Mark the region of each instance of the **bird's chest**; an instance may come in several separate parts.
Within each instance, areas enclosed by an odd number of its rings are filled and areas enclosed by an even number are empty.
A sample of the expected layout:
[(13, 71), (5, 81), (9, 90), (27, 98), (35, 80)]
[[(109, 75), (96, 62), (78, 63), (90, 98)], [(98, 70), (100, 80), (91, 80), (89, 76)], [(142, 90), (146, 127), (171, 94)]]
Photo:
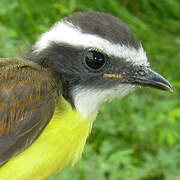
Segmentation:
[(3, 166), (0, 170), (0, 179), (5, 180), (5, 179), (18, 180), (31, 180), (29, 179), (39, 180), (44, 179), (59, 169), (60, 169), (65, 165), (70, 162), (73, 164), (78, 160), (81, 155), (83, 151), (86, 140), (91, 129), (91, 122), (82, 119), (81, 115), (77, 112), (72, 110), (68, 104), (63, 112), (61, 108), (57, 107), (53, 117), (41, 134), (31, 146), (23, 152), (17, 156), (13, 158)]

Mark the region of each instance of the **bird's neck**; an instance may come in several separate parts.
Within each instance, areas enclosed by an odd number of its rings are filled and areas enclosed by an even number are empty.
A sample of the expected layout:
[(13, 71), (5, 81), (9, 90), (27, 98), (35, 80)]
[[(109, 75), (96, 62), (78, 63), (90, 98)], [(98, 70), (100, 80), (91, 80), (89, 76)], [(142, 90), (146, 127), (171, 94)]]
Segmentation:
[[(81, 155), (83, 151), (86, 140), (91, 130), (92, 122), (92, 118), (85, 120), (82, 117), (80, 113), (72, 109), (70, 104), (64, 100), (60, 100), (60, 103), (58, 104), (53, 117), (41, 134), (31, 146), (23, 152), (13, 158), (9, 161), (1, 168), (0, 173), (0, 179), (5, 180), (5, 179), (22, 180), (31, 180), (29, 179), (40, 180), (46, 178), (54, 172), (61, 168), (65, 165), (70, 162), (73, 164), (78, 160)], [(9, 175), (13, 175), (13, 177), (9, 177)]]

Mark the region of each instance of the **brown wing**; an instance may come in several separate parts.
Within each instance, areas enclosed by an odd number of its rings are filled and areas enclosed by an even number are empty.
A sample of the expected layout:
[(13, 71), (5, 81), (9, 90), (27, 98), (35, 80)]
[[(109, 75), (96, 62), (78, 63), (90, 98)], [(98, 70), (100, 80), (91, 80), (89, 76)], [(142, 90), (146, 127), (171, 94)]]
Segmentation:
[(11, 157), (16, 155), (21, 152), (29, 146), (38, 136), (50, 120), (54, 112), (56, 101), (58, 97), (59, 88), (57, 83), (49, 71), (44, 69), (37, 65), (30, 62), (19, 59), (0, 59), (0, 165), (1, 165), (8, 161)]

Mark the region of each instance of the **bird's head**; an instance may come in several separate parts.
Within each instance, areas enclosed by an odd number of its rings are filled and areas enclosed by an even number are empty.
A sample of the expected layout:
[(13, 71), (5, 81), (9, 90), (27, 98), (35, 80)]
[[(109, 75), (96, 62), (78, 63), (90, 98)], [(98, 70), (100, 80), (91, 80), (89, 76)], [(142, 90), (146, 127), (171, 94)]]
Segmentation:
[(172, 87), (168, 81), (160, 75), (151, 69), (145, 52), (141, 44), (133, 35), (126, 25), (120, 20), (108, 14), (93, 12), (89, 12), (85, 13), (76, 13), (62, 20), (54, 25), (51, 29), (40, 37), (33, 47), (31, 59), (42, 66), (50, 68), (63, 83), (64, 90), (63, 93), (64, 97), (86, 118), (90, 115), (96, 113), (100, 105), (106, 101), (110, 101), (115, 98), (124, 96), (137, 86), (146, 86), (171, 91)]

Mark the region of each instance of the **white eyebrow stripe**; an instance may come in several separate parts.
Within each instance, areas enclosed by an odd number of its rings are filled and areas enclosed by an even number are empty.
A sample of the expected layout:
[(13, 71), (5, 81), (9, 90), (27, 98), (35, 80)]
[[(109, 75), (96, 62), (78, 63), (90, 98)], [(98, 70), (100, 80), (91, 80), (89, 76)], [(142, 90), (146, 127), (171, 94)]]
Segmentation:
[(85, 48), (91, 48), (91, 47), (99, 50), (107, 54), (108, 55), (112, 55), (116, 57), (119, 57), (124, 58), (128, 61), (130, 61), (138, 65), (143, 65), (148, 66), (149, 64), (145, 53), (142, 46), (141, 45), (139, 49), (138, 50), (132, 47), (118, 44), (114, 44), (111, 42), (96, 35), (94, 35), (82, 32), (81, 29), (66, 21), (63, 21), (56, 23), (50, 30), (41, 36), (34, 46), (34, 53), (38, 53), (49, 47), (49, 46), (52, 42), (61, 43), (65, 43), (76, 47), (77, 46)]

